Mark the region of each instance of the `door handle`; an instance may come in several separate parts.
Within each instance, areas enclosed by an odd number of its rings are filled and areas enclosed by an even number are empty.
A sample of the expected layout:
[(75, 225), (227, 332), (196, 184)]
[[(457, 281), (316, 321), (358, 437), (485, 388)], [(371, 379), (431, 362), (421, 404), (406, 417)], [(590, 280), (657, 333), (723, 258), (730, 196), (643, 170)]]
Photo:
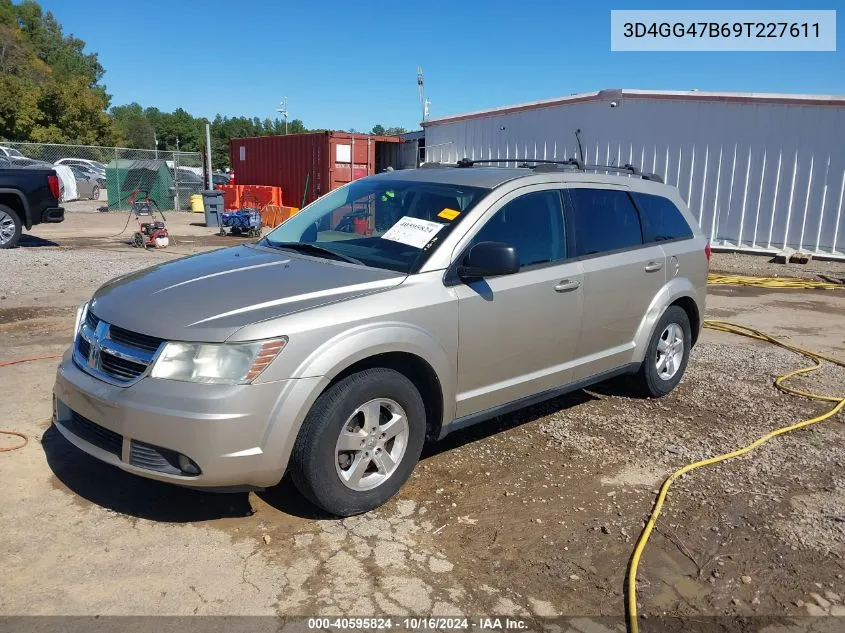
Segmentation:
[(644, 269), (647, 272), (654, 272), (658, 271), (662, 269), (664, 264), (660, 261), (652, 261), (647, 263)]
[(557, 292), (566, 292), (578, 289), (582, 282), (575, 280), (564, 280), (555, 285), (554, 290)]

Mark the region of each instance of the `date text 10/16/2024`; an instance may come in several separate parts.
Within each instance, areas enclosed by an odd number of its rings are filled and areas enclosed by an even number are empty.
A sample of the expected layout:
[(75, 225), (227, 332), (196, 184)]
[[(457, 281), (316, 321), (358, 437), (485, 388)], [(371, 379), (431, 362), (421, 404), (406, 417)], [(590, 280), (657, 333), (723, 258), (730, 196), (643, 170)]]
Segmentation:
[(350, 630), (404, 630), (409, 631), (442, 630), (465, 630), (476, 629), (489, 631), (504, 630), (528, 630), (528, 622), (519, 618), (501, 617), (486, 617), (470, 618), (456, 617), (452, 618), (442, 617), (363, 618), (342, 618), (324, 617), (322, 618), (309, 618), (307, 624), (309, 630), (329, 629)]

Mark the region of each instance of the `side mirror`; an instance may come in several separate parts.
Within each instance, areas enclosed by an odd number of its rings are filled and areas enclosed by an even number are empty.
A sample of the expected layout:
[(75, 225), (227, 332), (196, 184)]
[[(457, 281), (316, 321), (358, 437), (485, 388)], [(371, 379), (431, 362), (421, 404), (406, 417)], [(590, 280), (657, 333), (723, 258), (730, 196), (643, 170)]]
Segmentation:
[(514, 246), (499, 242), (481, 242), (472, 246), (465, 257), (462, 265), (458, 267), (457, 274), (462, 279), (474, 279), (513, 274), (518, 272), (520, 268), (519, 257), (517, 250)]

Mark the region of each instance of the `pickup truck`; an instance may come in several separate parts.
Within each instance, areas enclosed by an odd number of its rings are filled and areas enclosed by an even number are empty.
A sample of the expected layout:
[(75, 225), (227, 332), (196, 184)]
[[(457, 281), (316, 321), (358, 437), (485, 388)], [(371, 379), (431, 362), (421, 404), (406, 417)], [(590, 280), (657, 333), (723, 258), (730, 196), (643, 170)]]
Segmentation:
[(18, 243), (23, 228), (29, 230), (35, 225), (42, 223), (57, 223), (64, 221), (64, 209), (59, 205), (60, 191), (60, 183), (55, 171), (51, 169), (6, 168), (0, 163), (0, 249), (12, 248)]

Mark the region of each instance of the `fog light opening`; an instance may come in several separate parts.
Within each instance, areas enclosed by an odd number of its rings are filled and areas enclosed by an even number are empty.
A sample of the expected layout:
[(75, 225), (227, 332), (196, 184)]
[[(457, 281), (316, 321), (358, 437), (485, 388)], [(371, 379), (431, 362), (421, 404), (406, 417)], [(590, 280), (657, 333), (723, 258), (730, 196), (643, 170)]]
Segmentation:
[(178, 454), (178, 466), (182, 472), (188, 475), (198, 475), (200, 471), (199, 467), (189, 458), (182, 454)]

